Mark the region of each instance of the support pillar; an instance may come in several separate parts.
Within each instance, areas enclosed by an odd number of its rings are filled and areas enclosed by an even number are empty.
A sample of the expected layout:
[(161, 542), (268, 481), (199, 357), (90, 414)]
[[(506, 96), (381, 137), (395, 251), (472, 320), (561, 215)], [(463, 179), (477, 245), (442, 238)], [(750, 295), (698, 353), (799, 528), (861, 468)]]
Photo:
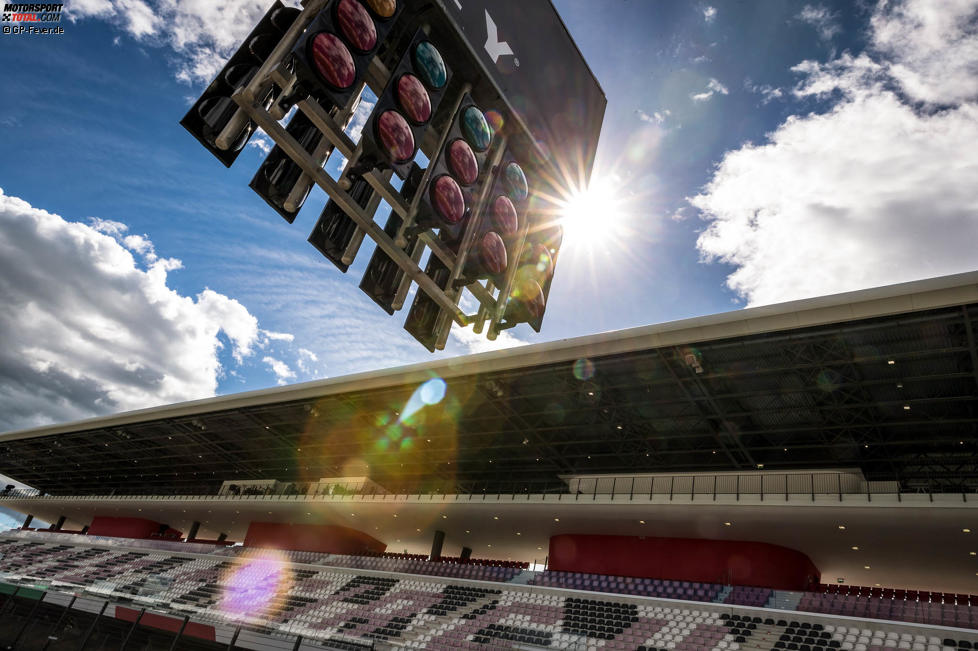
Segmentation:
[(227, 534), (223, 532), (221, 532), (218, 537), (217, 539), (220, 543), (221, 542), (225, 541), (227, 538)]
[(62, 515), (61, 515), (57, 521), (54, 528), (55, 531), (61, 531), (66, 521), (66, 516)]
[(460, 554), (460, 559), (465, 560), (471, 559), (472, 549), (468, 547), (463, 547)]
[(24, 523), (23, 523), (21, 529), (25, 529), (29, 527), (32, 521), (34, 516), (32, 514), (28, 514), (25, 519)]
[(85, 535), (88, 533), (90, 526), (88, 525), (84, 525), (81, 531), (81, 534)]
[(434, 533), (431, 549), (428, 561), (437, 561), (441, 558), (441, 554), (443, 546), (445, 535), (444, 531), (436, 530)]
[(200, 527), (201, 523), (197, 521), (193, 521), (191, 527), (187, 536), (188, 541), (196, 538)]

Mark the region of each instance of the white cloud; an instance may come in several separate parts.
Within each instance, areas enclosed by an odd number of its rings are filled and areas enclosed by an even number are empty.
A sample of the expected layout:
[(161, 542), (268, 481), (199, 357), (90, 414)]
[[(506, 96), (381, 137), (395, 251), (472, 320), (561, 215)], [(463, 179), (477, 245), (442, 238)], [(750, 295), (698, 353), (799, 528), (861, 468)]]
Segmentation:
[(901, 3), (883, 3), (871, 19), (873, 45), (889, 63), (889, 72), (907, 94), (915, 100), (939, 104), (978, 99), (978, 0), (907, 0)]
[(293, 334), (289, 333), (269, 331), (267, 330), (262, 330), (261, 334), (263, 338), (269, 341), (278, 341), (293, 342), (295, 338)]
[(313, 352), (305, 348), (299, 348), (296, 360), (297, 367), (303, 374), (308, 375), (314, 372), (314, 369), (310, 365), (319, 362), (319, 357)]
[(671, 115), (671, 111), (667, 109), (661, 112), (657, 111), (649, 114), (639, 108), (636, 113), (641, 121), (661, 126), (665, 121), (667, 117)]
[(705, 101), (712, 97), (715, 94), (720, 94), (725, 95), (729, 94), (728, 88), (714, 78), (711, 78), (707, 84), (707, 88), (704, 92), (692, 94), (690, 96), (694, 101), (699, 102)]
[(277, 384), (282, 385), (286, 384), (287, 380), (295, 378), (296, 376), (295, 372), (284, 362), (270, 356), (264, 356), (262, 362), (269, 366), (272, 371), (275, 375), (277, 380)]
[(367, 96), (364, 96), (357, 106), (345, 130), (351, 139), (355, 142), (359, 140), (363, 129), (376, 103), (376, 99), (372, 100)]
[(754, 84), (748, 77), (744, 83), (744, 88), (749, 92), (761, 95), (762, 99), (761, 104), (765, 105), (776, 99), (781, 99), (784, 95), (784, 91), (780, 88), (774, 87), (767, 84), (760, 85)]
[[(179, 266), (179, 261), (147, 256), (153, 246), (144, 236), (121, 236), (127, 229), (123, 223), (95, 219), (88, 225), (63, 219), (0, 191), (0, 382), (0, 431), (211, 396), (215, 394), (221, 364), (218, 358), (221, 332), (230, 342), (234, 358), (239, 361), (250, 355), (258, 334), (257, 320), (239, 302), (208, 289), (193, 297), (182, 296), (167, 285), (167, 272)], [(126, 241), (144, 256), (140, 263), (125, 245)]]
[(715, 18), (717, 14), (717, 9), (712, 6), (706, 6), (702, 11), (704, 18), (705, 22), (712, 22)]
[[(933, 14), (943, 11), (955, 16), (967, 15), (960, 2), (919, 2), (912, 0), (896, 7), (888, 4), (877, 8), (872, 19), (872, 40), (893, 39), (914, 44), (918, 51), (912, 59), (921, 77), (905, 76), (911, 68), (907, 57), (882, 50), (873, 54), (845, 55), (825, 64), (804, 61), (793, 69), (804, 76), (794, 94), (835, 99), (825, 112), (790, 117), (759, 145), (748, 144), (725, 155), (709, 184), (692, 201), (709, 223), (697, 242), (704, 259), (736, 266), (727, 284), (752, 305), (768, 303), (978, 269), (978, 147), (978, 103), (947, 81), (967, 70), (978, 71), (978, 49), (970, 46), (967, 38), (927, 39), (930, 25), (947, 23)], [(946, 76), (923, 74), (931, 61), (954, 61)], [(941, 111), (908, 102), (907, 98), (940, 103)], [(924, 79), (928, 81), (906, 85), (906, 79)], [(974, 13), (978, 0), (969, 0)]]
[(450, 334), (456, 341), (465, 347), (467, 353), (480, 353), (526, 345), (530, 344), (504, 331), (499, 334), (495, 341), (488, 340), (484, 331), (480, 334), (475, 333), (471, 327), (461, 328), (456, 326), (451, 329)]
[[(96, 18), (110, 21), (131, 36), (146, 43), (169, 45), (177, 54), (178, 78), (188, 82), (210, 81), (268, 8), (268, 3), (257, 0), (69, 0), (65, 9), (72, 20)], [(289, 0), (285, 3), (297, 7), (297, 2)]]
[(273, 141), (271, 140), (269, 136), (261, 135), (260, 136), (257, 131), (249, 140), (248, 145), (259, 149), (262, 153), (267, 155), (272, 149), (274, 145)]
[(796, 17), (799, 20), (813, 26), (821, 39), (826, 41), (830, 40), (837, 34), (841, 32), (841, 28), (838, 22), (838, 17), (826, 7), (821, 5), (805, 5), (801, 11)]

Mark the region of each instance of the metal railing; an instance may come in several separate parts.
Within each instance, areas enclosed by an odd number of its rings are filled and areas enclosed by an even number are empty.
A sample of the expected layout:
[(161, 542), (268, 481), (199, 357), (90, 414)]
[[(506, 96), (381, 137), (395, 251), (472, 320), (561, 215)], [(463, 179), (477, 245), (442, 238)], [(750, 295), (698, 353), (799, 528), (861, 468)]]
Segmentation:
[(479, 483), (470, 482), (420, 485), (412, 484), (379, 486), (372, 482), (335, 483), (324, 488), (317, 484), (289, 484), (285, 489), (233, 492), (213, 486), (177, 487), (170, 489), (114, 490), (100, 494), (47, 493), (32, 489), (15, 489), (0, 491), (0, 499), (55, 498), (99, 499), (132, 497), (137, 498), (192, 500), (214, 498), (247, 501), (299, 501), (345, 499), (349, 498), (376, 501), (402, 501), (406, 499), (452, 501), (513, 501), (532, 498), (561, 501), (608, 500), (614, 501), (661, 500), (711, 501), (756, 497), (762, 501), (779, 500), (784, 501), (806, 497), (812, 502), (834, 496), (839, 501), (858, 496), (872, 502), (873, 496), (892, 495), (901, 500), (904, 495), (928, 495), (931, 502), (937, 494), (958, 494), (965, 503), (978, 493), (973, 486), (964, 486), (952, 491), (947, 486), (934, 483), (906, 487), (897, 482), (864, 481), (859, 475), (851, 473), (767, 473), (654, 476), (645, 475), (574, 478), (566, 482), (556, 479), (499, 481)]

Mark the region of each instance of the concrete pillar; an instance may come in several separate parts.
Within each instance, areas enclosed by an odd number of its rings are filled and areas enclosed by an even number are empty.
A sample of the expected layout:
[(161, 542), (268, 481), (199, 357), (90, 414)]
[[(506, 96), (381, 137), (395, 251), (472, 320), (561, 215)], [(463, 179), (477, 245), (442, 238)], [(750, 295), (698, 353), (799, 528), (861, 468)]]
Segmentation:
[(441, 558), (441, 554), (443, 546), (445, 535), (444, 531), (436, 530), (434, 533), (431, 549), (428, 561), (437, 561)]
[(23, 522), (22, 528), (25, 529), (29, 527), (32, 521), (34, 516), (32, 514), (28, 514), (25, 519), (24, 524)]
[(468, 547), (463, 547), (460, 554), (460, 558), (463, 560), (467, 560), (471, 558), (472, 549)]
[(227, 538), (227, 534), (223, 532), (221, 532), (218, 537), (217, 539), (220, 543), (221, 542), (225, 541)]
[(157, 530), (158, 535), (162, 537), (165, 532), (169, 529), (169, 525), (161, 523), (158, 527), (158, 532)]
[(84, 525), (80, 533), (84, 535), (88, 533), (90, 526), (88, 525)]
[(187, 540), (190, 540), (196, 538), (198, 533), (199, 529), (201, 523), (197, 521), (193, 521), (189, 532), (187, 535)]
[(61, 515), (57, 521), (54, 528), (55, 531), (61, 531), (66, 521), (66, 516)]

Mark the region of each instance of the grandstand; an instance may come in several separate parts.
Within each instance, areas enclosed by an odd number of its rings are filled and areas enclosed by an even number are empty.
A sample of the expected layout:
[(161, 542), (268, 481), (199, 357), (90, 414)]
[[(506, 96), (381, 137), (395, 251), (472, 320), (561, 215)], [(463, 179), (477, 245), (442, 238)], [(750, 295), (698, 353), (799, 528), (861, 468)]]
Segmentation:
[[(351, 649), (374, 648), (751, 649), (973, 649), (978, 642), (978, 473), (975, 466), (978, 422), (977, 272), (417, 365), (0, 434), (0, 472), (33, 488), (0, 490), (0, 505), (24, 514), (24, 527), (0, 534), (0, 648)], [(56, 523), (37, 531), (32, 519)]]

